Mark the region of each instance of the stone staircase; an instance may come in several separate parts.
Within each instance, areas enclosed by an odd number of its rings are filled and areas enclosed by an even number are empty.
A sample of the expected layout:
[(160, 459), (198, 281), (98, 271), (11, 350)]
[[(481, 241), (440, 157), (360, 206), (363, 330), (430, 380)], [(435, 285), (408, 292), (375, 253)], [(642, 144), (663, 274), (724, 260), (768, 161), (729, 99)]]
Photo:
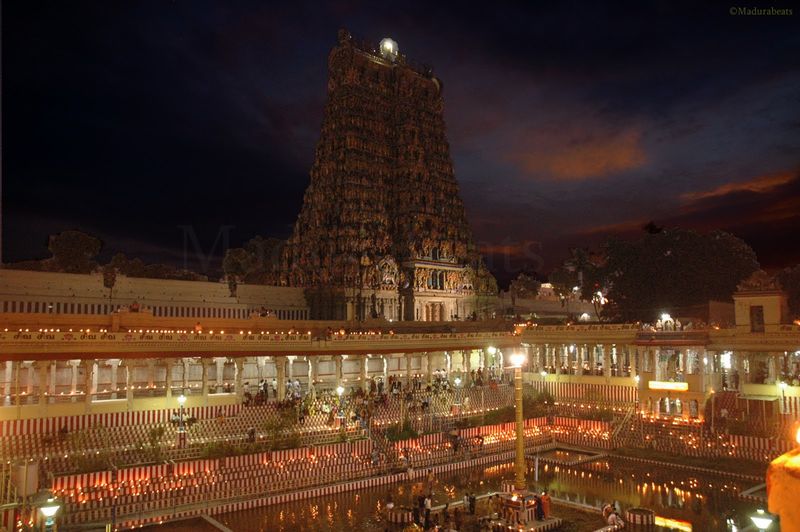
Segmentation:
[(617, 423), (611, 434), (611, 441), (615, 443), (623, 436), (628, 436), (630, 432), (635, 431), (636, 406), (631, 406), (627, 411), (623, 418)]
[(370, 437), (373, 443), (374, 448), (383, 459), (384, 464), (388, 470), (400, 467), (402, 465), (398, 453), (387, 437), (383, 428), (373, 428), (370, 433)]

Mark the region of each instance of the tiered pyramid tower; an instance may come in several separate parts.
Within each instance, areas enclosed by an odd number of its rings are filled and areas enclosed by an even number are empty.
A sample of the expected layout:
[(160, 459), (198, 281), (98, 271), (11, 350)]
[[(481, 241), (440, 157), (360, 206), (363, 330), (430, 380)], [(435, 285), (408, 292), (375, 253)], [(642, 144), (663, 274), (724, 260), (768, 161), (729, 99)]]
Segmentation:
[(385, 38), (377, 48), (355, 42), (348, 32), (341, 30), (338, 43), (329, 56), (328, 101), (304, 203), (283, 257), (283, 284), (306, 287), (313, 318), (365, 318), (381, 316), (391, 319), (436, 321), (462, 319), (480, 311), (479, 296), (496, 294), (496, 283), (475, 248), (459, 194), (445, 133), (441, 82), (428, 69), (412, 66), (398, 51), (397, 44)]

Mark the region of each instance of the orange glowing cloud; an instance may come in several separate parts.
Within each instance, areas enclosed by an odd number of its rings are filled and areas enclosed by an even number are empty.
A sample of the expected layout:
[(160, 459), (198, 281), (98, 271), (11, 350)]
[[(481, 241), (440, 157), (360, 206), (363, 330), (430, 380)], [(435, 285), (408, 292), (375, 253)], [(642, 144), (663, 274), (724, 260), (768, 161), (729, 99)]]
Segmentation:
[(643, 166), (648, 161), (642, 145), (642, 135), (638, 129), (629, 129), (616, 134), (600, 133), (589, 135), (569, 134), (559, 142), (559, 138), (535, 139), (530, 142), (533, 147), (532, 151), (516, 154), (512, 156), (522, 166), (525, 171), (546, 178), (561, 180), (580, 180), (603, 177)]
[(748, 181), (739, 183), (727, 183), (709, 191), (689, 192), (681, 195), (681, 199), (687, 202), (695, 202), (701, 200), (723, 196), (734, 193), (740, 192), (763, 193), (768, 192), (775, 188), (788, 183), (797, 178), (793, 173), (787, 172), (785, 173), (769, 174), (757, 177)]
[(601, 225), (597, 225), (581, 230), (576, 233), (579, 235), (590, 235), (610, 233), (628, 233), (641, 232), (649, 220), (645, 219), (635, 219), (616, 223)]
[(480, 253), (487, 255), (495, 254), (510, 255), (518, 255), (527, 249), (525, 243), (516, 243), (512, 244), (486, 244), (479, 247)]

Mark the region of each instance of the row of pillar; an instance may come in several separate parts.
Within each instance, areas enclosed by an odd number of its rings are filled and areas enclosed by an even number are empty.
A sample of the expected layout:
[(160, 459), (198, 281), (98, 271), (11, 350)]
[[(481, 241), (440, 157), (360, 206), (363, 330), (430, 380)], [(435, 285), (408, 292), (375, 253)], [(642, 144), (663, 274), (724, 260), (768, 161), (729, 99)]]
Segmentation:
[(534, 360), (529, 361), (530, 366), (534, 367), (536, 372), (543, 371), (551, 371), (558, 375), (565, 373), (571, 374), (571, 369), (574, 364), (577, 375), (584, 375), (586, 371), (584, 366), (588, 364), (589, 374), (593, 375), (600, 362), (604, 377), (612, 377), (612, 360), (616, 358), (617, 372), (622, 371), (625, 351), (628, 356), (631, 378), (637, 374), (638, 361), (636, 345), (627, 345), (624, 350), (610, 344), (545, 344), (535, 346)]
[[(16, 403), (21, 400), (23, 394), (29, 396), (39, 395), (41, 403), (46, 403), (48, 398), (56, 395), (58, 371), (56, 360), (23, 362), (7, 361), (4, 368), (0, 365), (0, 372), (5, 372), (3, 391), (5, 396), (10, 397), (13, 389), (16, 393)], [(86, 402), (91, 402), (98, 391), (98, 361), (91, 359), (66, 361), (71, 368), (70, 393), (74, 402), (79, 389), (83, 390)], [(132, 367), (142, 365), (141, 361), (110, 359), (103, 362), (110, 367), (110, 399), (132, 399), (134, 390)], [(471, 370), (471, 352), (430, 352), (424, 354), (428, 385), (432, 383), (435, 369), (446, 368), (448, 372), (455, 364), (468, 374)], [(165, 395), (169, 397), (173, 396), (173, 388), (185, 389), (189, 387), (190, 368), (193, 362), (192, 358), (162, 358), (163, 365), (169, 368), (164, 375)], [(222, 392), (225, 366), (228, 361), (226, 357), (200, 358), (202, 373), (202, 393), (207, 396), (211, 382), (211, 367), (215, 366), (217, 392)], [(278, 396), (284, 398), (286, 390), (286, 379), (294, 379), (294, 362), (298, 357), (289, 355), (273, 357)], [(244, 389), (244, 358), (234, 358), (234, 392), (242, 396)], [(344, 383), (343, 363), (347, 355), (334, 355), (334, 387)], [(319, 379), (319, 357), (308, 357), (308, 382), (313, 386)], [(369, 356), (359, 354), (358, 379), (362, 386), (367, 386)], [(147, 388), (154, 388), (159, 359), (148, 359), (143, 362), (149, 369), (147, 373)], [(405, 353), (403, 362), (407, 384), (412, 381), (414, 353)], [(176, 387), (172, 368), (177, 364), (183, 366), (183, 379)], [(259, 356), (255, 359), (259, 369), (259, 376), (263, 375), (268, 356)], [(381, 355), (383, 368), (381, 374), (384, 379), (388, 379), (388, 357)], [(488, 352), (484, 350), (481, 362), (488, 368), (490, 360)], [(124, 396), (118, 394), (121, 387), (120, 378), (124, 378)], [(78, 386), (81, 373), (84, 381)], [(119, 373), (119, 369), (125, 369), (124, 376)]]

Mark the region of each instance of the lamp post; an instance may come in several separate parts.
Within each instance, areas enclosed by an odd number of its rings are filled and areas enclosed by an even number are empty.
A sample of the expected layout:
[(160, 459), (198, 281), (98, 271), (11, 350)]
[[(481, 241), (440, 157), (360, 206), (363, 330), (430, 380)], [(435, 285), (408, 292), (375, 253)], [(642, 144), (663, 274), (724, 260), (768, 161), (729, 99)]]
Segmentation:
[(177, 399), (179, 404), (179, 444), (181, 448), (185, 445), (185, 436), (184, 413), (184, 405), (187, 399), (185, 395), (181, 394)]
[(61, 506), (53, 496), (47, 499), (45, 504), (39, 507), (39, 510), (43, 517), (42, 530), (49, 530), (55, 532), (57, 531), (57, 524), (55, 517)]
[(516, 421), (516, 444), (515, 467), (515, 486), (516, 490), (526, 490), (526, 481), (525, 479), (526, 467), (524, 451), (524, 427), (522, 381), (522, 366), (525, 361), (525, 355), (522, 353), (513, 353), (510, 358), (514, 372), (515, 407)]
[(345, 419), (343, 405), (343, 398), (344, 388), (340, 385), (335, 389), (339, 399), (339, 415), (338, 415), (340, 422), (340, 429), (343, 435), (345, 431), (344, 421)]
[(758, 509), (756, 515), (751, 516), (750, 518), (753, 523), (758, 529), (760, 531), (764, 531), (769, 529), (774, 519), (762, 509)]
[(712, 387), (710, 390), (711, 398), (711, 426), (712, 436), (716, 435), (715, 434), (715, 391)]

